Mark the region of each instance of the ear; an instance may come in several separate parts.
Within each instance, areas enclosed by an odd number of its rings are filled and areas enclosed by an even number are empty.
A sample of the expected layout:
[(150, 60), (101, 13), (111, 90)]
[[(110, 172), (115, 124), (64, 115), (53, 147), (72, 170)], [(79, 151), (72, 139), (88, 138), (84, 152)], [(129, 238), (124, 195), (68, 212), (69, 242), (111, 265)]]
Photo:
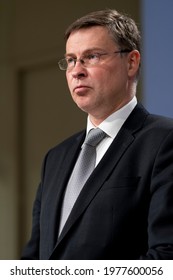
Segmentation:
[(134, 50), (130, 52), (128, 56), (128, 73), (129, 77), (134, 77), (138, 71), (140, 65), (140, 61), (141, 59), (139, 51), (135, 50)]

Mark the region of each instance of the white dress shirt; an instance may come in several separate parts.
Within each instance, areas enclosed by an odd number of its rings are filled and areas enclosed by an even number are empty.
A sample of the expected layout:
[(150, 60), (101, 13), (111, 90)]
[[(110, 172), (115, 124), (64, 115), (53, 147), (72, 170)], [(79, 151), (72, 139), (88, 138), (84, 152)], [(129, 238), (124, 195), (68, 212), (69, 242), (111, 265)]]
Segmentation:
[[(126, 120), (136, 105), (138, 103), (135, 95), (132, 100), (127, 104), (118, 110), (116, 111), (103, 121), (98, 127), (102, 130), (107, 134), (107, 137), (102, 140), (97, 147), (96, 152), (96, 165), (97, 165), (109, 147), (119, 131), (123, 124)], [(87, 123), (87, 134), (92, 128), (96, 128), (95, 127), (90, 120), (88, 116)]]

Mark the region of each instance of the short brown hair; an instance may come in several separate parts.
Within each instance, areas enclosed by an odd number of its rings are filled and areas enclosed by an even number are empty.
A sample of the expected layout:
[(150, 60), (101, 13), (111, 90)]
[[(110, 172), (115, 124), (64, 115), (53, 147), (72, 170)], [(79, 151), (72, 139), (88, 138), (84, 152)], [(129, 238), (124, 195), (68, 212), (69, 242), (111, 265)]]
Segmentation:
[(115, 10), (107, 9), (105, 10), (92, 12), (78, 19), (70, 25), (67, 29), (65, 33), (65, 39), (67, 40), (72, 32), (83, 28), (86, 28), (94, 26), (101, 26), (105, 27), (109, 30), (110, 34), (115, 42), (120, 48), (124, 48), (129, 50), (130, 51), (135, 49), (139, 51), (140, 51), (140, 33), (136, 24), (134, 20), (128, 16), (118, 12)]

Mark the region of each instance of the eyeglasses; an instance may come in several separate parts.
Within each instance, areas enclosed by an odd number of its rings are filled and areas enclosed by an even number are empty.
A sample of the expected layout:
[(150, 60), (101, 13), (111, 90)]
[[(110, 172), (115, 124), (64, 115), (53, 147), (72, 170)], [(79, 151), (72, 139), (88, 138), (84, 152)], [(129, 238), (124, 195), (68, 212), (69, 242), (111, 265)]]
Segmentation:
[(95, 65), (99, 64), (101, 57), (107, 55), (111, 55), (121, 53), (126, 53), (131, 52), (131, 50), (125, 49), (123, 50), (116, 51), (112, 53), (91, 53), (87, 54), (80, 58), (79, 59), (71, 57), (67, 57), (60, 60), (58, 63), (60, 70), (72, 70), (75, 66), (77, 61), (78, 61), (85, 67), (91, 67)]

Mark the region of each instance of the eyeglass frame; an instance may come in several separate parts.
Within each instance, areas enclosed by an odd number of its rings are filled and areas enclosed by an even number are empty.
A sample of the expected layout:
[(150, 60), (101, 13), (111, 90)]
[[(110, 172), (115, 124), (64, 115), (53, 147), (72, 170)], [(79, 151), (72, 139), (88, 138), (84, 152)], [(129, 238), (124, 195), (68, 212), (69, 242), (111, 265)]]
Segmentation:
[[(69, 59), (73, 60), (70, 62), (72, 63), (73, 61), (73, 65), (69, 67), (68, 68), (68, 62), (67, 62), (68, 58), (64, 58), (58, 61), (58, 63), (60, 70), (64, 71), (68, 70), (72, 70), (75, 66), (78, 60), (84, 67), (88, 67), (88, 65), (92, 67), (93, 66), (98, 64), (100, 60), (101, 56), (107, 55), (111, 55), (121, 53), (128, 53), (132, 51), (133, 50), (125, 49), (121, 49), (123, 50), (119, 50), (112, 53), (96, 53), (98, 52), (94, 53), (90, 53), (80, 58), (79, 59), (70, 57)], [(89, 56), (92, 56), (93, 55), (97, 56), (97, 62), (93, 63), (94, 64), (90, 63), (86, 66), (85, 65), (85, 59), (89, 59)], [(64, 66), (60, 63), (64, 63), (62, 62), (66, 62), (67, 64), (67, 67), (62, 67)]]

